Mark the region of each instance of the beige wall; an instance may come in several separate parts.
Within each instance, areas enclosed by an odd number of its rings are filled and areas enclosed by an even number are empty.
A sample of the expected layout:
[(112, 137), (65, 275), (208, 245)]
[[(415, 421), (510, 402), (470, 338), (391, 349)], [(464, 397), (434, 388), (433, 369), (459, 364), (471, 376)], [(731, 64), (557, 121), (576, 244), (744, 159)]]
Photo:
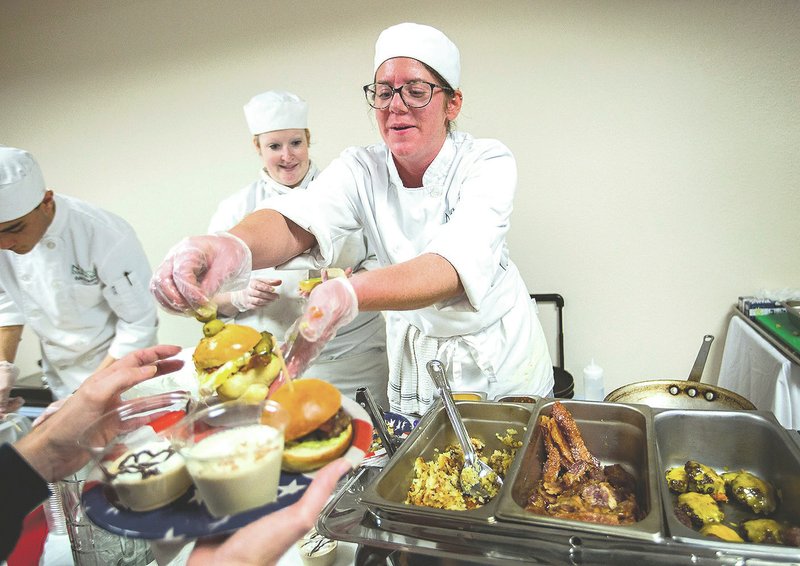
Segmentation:
[[(3, 1), (0, 31), (0, 143), (26, 148), (36, 154), (51, 188), (92, 201), (127, 218), (138, 231), (153, 265), (182, 236), (202, 232), (218, 200), (254, 179), (259, 165), (250, 147), (241, 107), (252, 95), (269, 88), (291, 89), (311, 104), (312, 156), (323, 167), (347, 145), (371, 143), (379, 139), (359, 87), (370, 80), (373, 42), (382, 28), (400, 21), (417, 21), (441, 27), (462, 51), (464, 107), (458, 126), (477, 136), (499, 138), (513, 149), (519, 164), (519, 186), (510, 238), (512, 254), (532, 292), (559, 292), (566, 297), (566, 367), (577, 376), (592, 357), (606, 370), (608, 389), (643, 378), (687, 376), (704, 334), (717, 335), (705, 379), (715, 381), (729, 312), (738, 295), (766, 288), (800, 287), (800, 255), (797, 248), (800, 164), (800, 3), (771, 1), (500, 1), (311, 2), (201, 1)], [(161, 341), (188, 345), (198, 340), (199, 326), (191, 321), (162, 314)], [(28, 336), (21, 357), (23, 366), (32, 364), (36, 352)]]

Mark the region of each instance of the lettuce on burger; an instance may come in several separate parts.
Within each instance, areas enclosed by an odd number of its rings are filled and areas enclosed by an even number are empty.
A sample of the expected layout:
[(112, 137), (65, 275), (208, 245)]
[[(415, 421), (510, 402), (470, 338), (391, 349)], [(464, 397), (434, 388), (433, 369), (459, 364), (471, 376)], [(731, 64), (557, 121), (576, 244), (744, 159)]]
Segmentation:
[(341, 394), (337, 388), (325, 381), (312, 378), (299, 378), (283, 385), (273, 393), (270, 399), (279, 403), (289, 414), (290, 418), (285, 434), (285, 442), (282, 465), (282, 469), (291, 472), (305, 472), (317, 469), (334, 460), (346, 452), (352, 442), (353, 430), (351, 417), (343, 409), (341, 403)]

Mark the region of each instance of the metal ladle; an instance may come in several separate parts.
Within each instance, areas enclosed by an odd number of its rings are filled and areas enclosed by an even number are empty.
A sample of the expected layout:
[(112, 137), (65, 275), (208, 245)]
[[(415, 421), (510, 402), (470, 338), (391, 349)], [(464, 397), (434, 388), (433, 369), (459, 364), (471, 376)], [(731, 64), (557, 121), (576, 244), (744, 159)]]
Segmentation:
[[(443, 401), (446, 412), (454, 430), (459, 443), (464, 454), (464, 466), (460, 475), (460, 481), (462, 492), (472, 497), (487, 500), (492, 496), (483, 486), (481, 480), (488, 477), (494, 481), (498, 487), (503, 485), (502, 479), (498, 476), (490, 466), (478, 458), (452, 396), (444, 371), (442, 363), (437, 360), (430, 360), (427, 365), (427, 369)], [(470, 473), (473, 469), (475, 473)]]

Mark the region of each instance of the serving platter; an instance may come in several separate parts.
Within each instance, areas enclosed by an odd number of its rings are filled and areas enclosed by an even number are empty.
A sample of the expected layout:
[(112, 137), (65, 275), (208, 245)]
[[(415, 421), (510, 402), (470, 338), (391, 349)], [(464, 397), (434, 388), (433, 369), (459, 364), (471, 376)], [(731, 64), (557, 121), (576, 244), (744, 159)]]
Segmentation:
[[(298, 474), (281, 472), (277, 501), (239, 514), (221, 517), (212, 516), (198, 497), (194, 485), (179, 499), (170, 505), (147, 512), (134, 512), (123, 507), (116, 502), (113, 492), (100, 482), (87, 483), (81, 499), (86, 515), (97, 525), (113, 533), (131, 538), (136, 538), (167, 541), (178, 541), (232, 532), (268, 514), (293, 504), (299, 500), (314, 477), (316, 472)], [(354, 431), (352, 444), (344, 456), (354, 467), (361, 463), (372, 442), (372, 425), (366, 412), (357, 402), (343, 397), (342, 406), (352, 417)]]

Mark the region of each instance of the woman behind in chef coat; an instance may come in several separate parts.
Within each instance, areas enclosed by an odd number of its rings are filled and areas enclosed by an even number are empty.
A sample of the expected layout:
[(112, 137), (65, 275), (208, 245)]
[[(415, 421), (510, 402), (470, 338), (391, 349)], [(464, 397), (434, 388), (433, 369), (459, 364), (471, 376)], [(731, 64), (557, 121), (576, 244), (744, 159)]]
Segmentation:
[[(209, 234), (229, 230), (257, 208), (267, 206), (272, 199), (296, 190), (304, 191), (320, 171), (309, 158), (310, 132), (308, 128), (308, 104), (294, 93), (279, 91), (267, 91), (252, 98), (244, 107), (246, 121), (262, 165), (258, 179), (221, 202), (209, 224)], [(344, 395), (352, 399), (358, 387), (367, 386), (378, 404), (387, 409), (388, 364), (386, 354), (385, 322), (380, 312), (362, 312), (348, 325), (339, 329), (335, 338), (327, 344), (314, 364), (304, 374), (326, 380), (336, 385)], [(281, 341), (292, 323), (302, 314), (306, 299), (300, 295), (299, 281), (320, 275), (312, 263), (299, 258), (284, 269), (269, 268), (254, 270), (245, 289), (219, 294), (215, 297), (220, 313), (242, 324), (269, 331)], [(356, 230), (338, 242), (333, 265), (358, 271), (371, 265), (377, 267), (374, 254), (370, 256), (363, 230)]]
[[(267, 208), (249, 215), (227, 235), (192, 237), (175, 247), (155, 274), (150, 288), (165, 308), (186, 313), (205, 303), (221, 284), (236, 285), (254, 267), (280, 264), (308, 250), (321, 267), (329, 264), (338, 237), (350, 230), (363, 229), (382, 267), (342, 279), (333, 279), (314, 289), (306, 309), (304, 337), (308, 340), (325, 340), (337, 326), (361, 311), (387, 310), (387, 333), (390, 370), (389, 402), (393, 410), (422, 413), (432, 404), (434, 388), (424, 366), (432, 358), (443, 360), (452, 390), (485, 391), (490, 399), (507, 394), (548, 395), (553, 387), (552, 365), (539, 321), (518, 270), (509, 257), (506, 240), (516, 185), (516, 163), (509, 149), (496, 140), (475, 138), (451, 128), (462, 107), (459, 50), (443, 33), (429, 26), (405, 23), (385, 29), (376, 41), (373, 79), (363, 89), (385, 143), (347, 149), (304, 191), (296, 191), (270, 202)], [(199, 282), (195, 273), (207, 273)]]

